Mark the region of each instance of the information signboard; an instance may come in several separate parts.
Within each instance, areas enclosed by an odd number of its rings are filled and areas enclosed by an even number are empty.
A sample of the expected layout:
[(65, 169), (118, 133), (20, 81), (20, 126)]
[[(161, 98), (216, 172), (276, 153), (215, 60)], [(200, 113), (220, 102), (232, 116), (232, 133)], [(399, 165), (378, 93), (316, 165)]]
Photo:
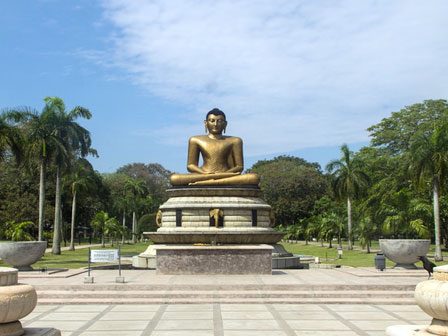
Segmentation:
[(118, 262), (118, 250), (91, 250), (91, 256), (90, 261), (93, 262), (105, 262), (103, 263), (112, 262)]

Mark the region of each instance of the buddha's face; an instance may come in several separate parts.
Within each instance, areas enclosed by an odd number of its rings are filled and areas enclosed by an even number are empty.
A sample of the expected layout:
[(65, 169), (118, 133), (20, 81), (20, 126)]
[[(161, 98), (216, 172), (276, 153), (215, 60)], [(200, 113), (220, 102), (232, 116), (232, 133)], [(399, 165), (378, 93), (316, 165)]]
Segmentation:
[(222, 134), (223, 130), (225, 129), (227, 125), (227, 121), (225, 120), (224, 116), (220, 115), (217, 116), (213, 114), (210, 114), (207, 119), (207, 120), (204, 121), (205, 125), (208, 130), (210, 134)]

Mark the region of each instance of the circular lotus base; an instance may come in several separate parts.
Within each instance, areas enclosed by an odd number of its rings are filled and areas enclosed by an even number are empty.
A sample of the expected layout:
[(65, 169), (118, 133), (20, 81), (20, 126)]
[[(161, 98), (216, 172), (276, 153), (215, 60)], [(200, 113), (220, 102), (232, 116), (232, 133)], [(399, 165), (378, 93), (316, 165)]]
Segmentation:
[(19, 321), (15, 321), (13, 322), (0, 324), (0, 335), (5, 336), (19, 336), (24, 334), (24, 330), (20, 322)]
[(434, 318), (431, 323), (426, 329), (429, 332), (436, 335), (440, 335), (447, 336), (448, 334), (448, 322)]
[(146, 234), (153, 243), (158, 244), (192, 244), (196, 243), (213, 244), (274, 244), (281, 240), (285, 233), (284, 232), (268, 231), (241, 231), (227, 232), (223, 231), (219, 232), (208, 231), (194, 231), (192, 232), (160, 232), (148, 233)]
[[(24, 284), (15, 284), (17, 285), (0, 286), (0, 323), (8, 323), (16, 321), (26, 316), (33, 311), (37, 303), (37, 295), (33, 286)], [(4, 335), (1, 332), (0, 335)]]

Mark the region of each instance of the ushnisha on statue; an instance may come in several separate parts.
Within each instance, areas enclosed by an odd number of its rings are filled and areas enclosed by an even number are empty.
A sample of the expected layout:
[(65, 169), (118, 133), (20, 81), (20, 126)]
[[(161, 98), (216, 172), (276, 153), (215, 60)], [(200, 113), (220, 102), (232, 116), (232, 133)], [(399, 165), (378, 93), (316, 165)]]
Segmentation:
[[(258, 185), (260, 180), (258, 174), (241, 174), (244, 168), (243, 159), (243, 144), (241, 138), (237, 137), (223, 135), (227, 126), (226, 115), (220, 110), (216, 108), (208, 112), (204, 121), (205, 129), (207, 135), (202, 135), (194, 136), (189, 139), (187, 168), (190, 174), (174, 174), (170, 176), (170, 181), (173, 186), (200, 185)], [(199, 156), (202, 155), (203, 161), (203, 165), (199, 168)]]

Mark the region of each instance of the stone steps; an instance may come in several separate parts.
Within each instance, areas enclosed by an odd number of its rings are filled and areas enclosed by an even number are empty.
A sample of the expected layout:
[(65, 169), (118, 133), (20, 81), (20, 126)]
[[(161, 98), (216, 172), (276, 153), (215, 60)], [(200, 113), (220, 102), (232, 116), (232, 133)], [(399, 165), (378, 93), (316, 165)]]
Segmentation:
[(70, 298), (72, 299), (65, 298), (61, 300), (61, 298), (38, 298), (38, 304), (68, 304), (156, 304), (211, 304), (215, 303), (226, 304), (396, 304), (411, 305), (415, 304), (414, 298), (391, 298), (387, 297), (365, 298), (356, 298), (352, 297), (338, 298), (179, 298), (163, 298)]
[(85, 285), (51, 286), (40, 285), (36, 286), (39, 304), (151, 304), (174, 303), (355, 303), (386, 304), (414, 304), (414, 286), (402, 285), (275, 285), (241, 285), (236, 287), (229, 285), (209, 285), (206, 290), (203, 285), (176, 285), (96, 284)]
[(142, 284), (122, 283), (118, 284), (112, 283), (94, 283), (92, 284), (66, 285), (34, 285), (37, 291), (55, 290), (68, 291), (88, 291), (92, 292), (99, 291), (168, 291), (178, 290), (189, 291), (199, 291), (203, 290), (212, 291), (234, 291), (237, 286), (237, 291), (273, 291), (277, 292), (288, 291), (345, 291), (355, 290), (368, 291), (414, 291), (416, 285), (384, 284), (298, 284), (208, 284)]
[(52, 290), (48, 291), (38, 292), (38, 298), (131, 298), (166, 298), (170, 299), (181, 298), (238, 298), (327, 298), (356, 297), (362, 298), (377, 297), (385, 297), (406, 298), (413, 297), (413, 291), (319, 291), (256, 291), (252, 292), (242, 291), (196, 291), (192, 292), (180, 291), (127, 291), (123, 292), (107, 291), (97, 291), (93, 292), (89, 291), (55, 291)]

